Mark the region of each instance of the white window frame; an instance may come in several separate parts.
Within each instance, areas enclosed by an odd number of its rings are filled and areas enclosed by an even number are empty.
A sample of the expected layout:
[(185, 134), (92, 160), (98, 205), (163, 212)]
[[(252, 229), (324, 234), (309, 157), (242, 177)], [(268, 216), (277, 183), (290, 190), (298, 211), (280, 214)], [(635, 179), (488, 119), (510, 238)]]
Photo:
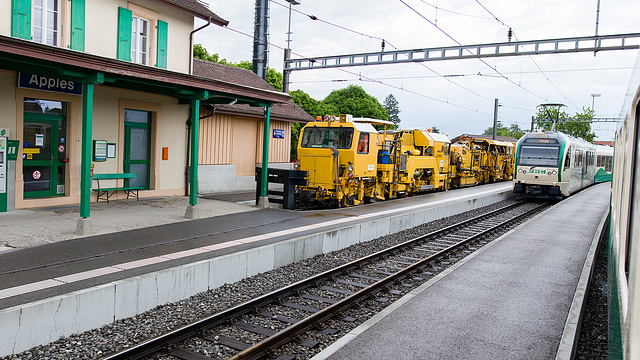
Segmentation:
[(151, 38), (150, 34), (151, 28), (151, 20), (141, 16), (134, 14), (132, 16), (132, 28), (131, 51), (131, 56), (132, 62), (144, 65), (149, 65), (150, 61), (151, 43)]
[[(57, 46), (61, 46), (62, 26), (62, 1), (60, 0), (33, 0), (32, 7), (32, 21), (33, 41), (36, 42), (48, 45)], [(55, 20), (55, 24), (50, 24), (48, 14), (52, 12), (54, 13)], [(52, 42), (49, 42), (48, 35), (48, 31), (54, 31), (55, 35)], [(54, 1), (57, 8), (56, 10), (50, 9), (48, 2), (50, 1)], [(36, 13), (41, 12), (41, 22), (36, 24)], [(39, 29), (39, 33), (41, 37), (39, 42), (37, 39), (38, 27)], [(36, 4), (40, 1), (40, 5)]]

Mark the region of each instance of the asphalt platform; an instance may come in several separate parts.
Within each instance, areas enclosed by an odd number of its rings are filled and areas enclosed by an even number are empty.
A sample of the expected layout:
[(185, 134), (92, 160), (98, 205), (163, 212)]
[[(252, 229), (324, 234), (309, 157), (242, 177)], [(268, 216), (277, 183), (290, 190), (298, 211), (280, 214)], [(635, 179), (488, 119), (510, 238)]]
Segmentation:
[(313, 360), (369, 359), (569, 359), (575, 336), (581, 298), (584, 293), (592, 256), (608, 209), (610, 184), (606, 183), (593, 186), (568, 198), (447, 270), (371, 319), (316, 356)]

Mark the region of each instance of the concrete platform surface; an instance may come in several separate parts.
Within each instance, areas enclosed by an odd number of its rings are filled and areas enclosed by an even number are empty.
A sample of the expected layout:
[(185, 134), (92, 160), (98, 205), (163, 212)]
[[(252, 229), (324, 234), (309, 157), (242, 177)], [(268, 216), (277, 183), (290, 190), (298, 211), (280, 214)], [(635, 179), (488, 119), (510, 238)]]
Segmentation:
[(598, 226), (609, 205), (610, 184), (600, 184), (589, 188), (559, 203), (464, 261), (446, 274), (433, 279), (418, 292), (408, 295), (410, 299), (396, 309), (372, 319), (314, 358), (323, 359), (549, 359), (555, 358), (581, 271)]
[[(160, 206), (160, 210), (151, 202), (146, 205), (136, 202), (108, 204), (103, 211), (93, 211), (91, 216), (112, 227), (120, 226), (119, 221), (139, 226), (132, 229), (56, 242), (56, 232), (70, 227), (50, 220), (52, 239), (44, 245), (24, 247), (0, 252), (0, 356), (22, 351), (39, 344), (45, 344), (60, 337), (98, 327), (195, 294), (297, 261), (398, 232), (433, 220), (471, 210), (511, 198), (511, 183), (498, 183), (341, 209), (314, 211), (294, 211), (275, 209), (242, 212), (173, 223), (165, 219), (181, 217), (188, 204)], [(8, 223), (27, 234), (31, 233), (30, 224), (41, 227), (40, 220), (31, 213), (24, 217), (7, 212)], [(229, 210), (233, 204), (217, 203), (221, 210)], [(207, 203), (199, 198), (198, 206)], [(152, 219), (154, 212), (159, 219)], [(46, 218), (56, 217), (48, 213)], [(71, 214), (76, 220), (79, 214)]]

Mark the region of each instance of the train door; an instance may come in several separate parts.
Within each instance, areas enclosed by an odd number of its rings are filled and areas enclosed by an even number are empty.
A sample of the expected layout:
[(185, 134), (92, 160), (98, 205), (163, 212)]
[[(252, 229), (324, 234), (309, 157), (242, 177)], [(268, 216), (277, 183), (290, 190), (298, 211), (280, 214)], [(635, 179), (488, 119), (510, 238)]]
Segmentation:
[(24, 104), (23, 140), (23, 166), (22, 170), (24, 183), (24, 198), (61, 196), (65, 194), (66, 160), (66, 104), (62, 102), (37, 99), (25, 99)]

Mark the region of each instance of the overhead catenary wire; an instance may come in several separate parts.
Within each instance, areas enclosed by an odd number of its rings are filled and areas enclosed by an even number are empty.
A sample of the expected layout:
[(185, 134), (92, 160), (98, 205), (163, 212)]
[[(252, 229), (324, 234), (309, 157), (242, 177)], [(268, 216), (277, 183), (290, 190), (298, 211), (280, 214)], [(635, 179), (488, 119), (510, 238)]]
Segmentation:
[[(403, 0), (398, 0), (403, 4), (423, 19), (428, 22), (437, 29), (454, 42), (459, 46), (463, 47), (463, 45), (457, 40), (443, 29), (438, 26), (433, 22), (427, 18), (418, 11), (408, 4)], [(476, 58), (484, 64), (489, 67), (503, 78), (514, 85), (539, 98), (546, 101), (546, 99), (530, 90), (515, 82), (506, 76), (501, 73), (501, 72), (481, 58)], [(468, 52), (474, 56), (470, 49), (464, 49)]]
[[(576, 105), (566, 96), (564, 94), (547, 75), (531, 55), (527, 55), (546, 79), (558, 92), (561, 96), (573, 106), (577, 109), (579, 109), (577, 105)], [(508, 36), (510, 42), (512, 35), (519, 42), (517, 35), (513, 32), (512, 27), (508, 25), (501, 20), (496, 16), (484, 5), (478, 0), (475, 0), (478, 4), (498, 22), (507, 28), (508, 28)]]
[[(358, 81), (365, 81), (373, 82), (408, 93), (463, 109), (488, 116), (493, 116), (493, 114), (485, 113), (475, 109), (429, 96), (412, 90), (390, 84), (342, 69), (338, 68), (341, 71), (358, 77)], [(313, 15), (310, 15), (296, 9), (291, 10), (315, 21), (319, 21), (325, 24), (362, 36), (383, 41), (389, 46), (399, 51), (399, 48), (392, 44), (387, 40), (383, 38), (371, 35), (323, 20)], [(469, 92), (479, 97), (491, 101), (493, 104), (494, 99), (478, 93), (459, 84), (452, 80), (446, 75), (441, 74), (434, 70), (424, 64), (420, 63), (419, 65), (434, 73), (437, 76), (444, 79), (448, 82)], [(250, 34), (227, 26), (223, 28), (250, 38), (254, 36)], [(502, 105), (515, 109), (530, 112), (530, 109), (525, 109), (500, 103)], [(268, 1), (288, 9), (288, 5), (282, 4), (274, 0)], [(283, 47), (268, 41), (269, 45), (284, 51)], [(304, 58), (309, 58), (299, 53), (291, 52), (295, 55)], [(509, 120), (513, 123), (521, 123), (517, 121)], [(500, 118), (504, 120), (508, 119)]]

